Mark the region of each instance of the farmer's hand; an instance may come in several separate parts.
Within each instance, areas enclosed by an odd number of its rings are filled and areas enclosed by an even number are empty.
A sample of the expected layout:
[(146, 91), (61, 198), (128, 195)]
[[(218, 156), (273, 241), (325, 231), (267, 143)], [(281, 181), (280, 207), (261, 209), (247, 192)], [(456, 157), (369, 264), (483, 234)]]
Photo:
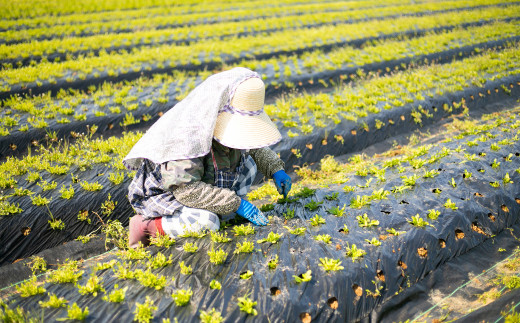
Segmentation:
[(236, 213), (242, 217), (246, 219), (256, 225), (262, 226), (268, 224), (268, 220), (260, 210), (255, 206), (249, 202), (243, 199), (242, 199), (241, 203)]
[(283, 194), (285, 199), (287, 196), (291, 188), (292, 182), (290, 177), (286, 174), (284, 170), (280, 170), (273, 174), (273, 178), (279, 194)]

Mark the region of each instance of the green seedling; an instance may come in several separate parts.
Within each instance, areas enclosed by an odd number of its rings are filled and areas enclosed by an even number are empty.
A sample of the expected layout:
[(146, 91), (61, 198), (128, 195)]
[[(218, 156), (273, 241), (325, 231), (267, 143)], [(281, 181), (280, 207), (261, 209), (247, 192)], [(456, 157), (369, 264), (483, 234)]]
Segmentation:
[(357, 248), (356, 244), (352, 244), (352, 246), (351, 246), (347, 244), (346, 251), (346, 256), (352, 258), (352, 260), (353, 262), (361, 258), (365, 255), (366, 255), (366, 251), (365, 251), (361, 249)]
[(494, 151), (497, 151), (501, 149), (501, 148), (498, 144), (494, 143), (492, 145), (491, 143), (490, 149)]
[(377, 226), (379, 225), (379, 221), (377, 220), (371, 220), (369, 219), (367, 214), (365, 213), (364, 212), (363, 216), (357, 216), (356, 218), (358, 221), (358, 225), (361, 227), (366, 227)]
[(171, 258), (174, 256), (170, 255), (168, 259), (163, 253), (159, 252), (160, 253), (157, 253), (155, 257), (150, 258), (149, 262), (148, 263), (148, 267), (154, 269), (165, 267), (172, 264), (173, 259)]
[(105, 291), (101, 284), (101, 280), (98, 276), (94, 274), (89, 279), (85, 285), (78, 285), (78, 292), (83, 295), (91, 294), (95, 297), (97, 296), (98, 292), (103, 292)]
[(153, 317), (153, 313), (159, 308), (156, 306), (154, 306), (154, 302), (151, 300), (149, 296), (146, 296), (146, 299), (144, 304), (140, 303), (136, 303), (136, 307), (134, 312), (134, 321), (138, 321), (140, 323), (148, 323)]
[(26, 264), (26, 265), (30, 267), (32, 272), (34, 273), (37, 271), (45, 272), (47, 269), (47, 263), (43, 257), (37, 256), (31, 256), (31, 261)]
[(404, 192), (405, 190), (410, 189), (411, 189), (411, 186), (403, 185), (399, 186), (394, 186), (392, 189), (392, 193), (399, 194)]
[(444, 203), (444, 207), (447, 208), (449, 208), (455, 210), (459, 209), (458, 208), (455, 203), (450, 200), (452, 199), (446, 199), (448, 200)]
[(175, 239), (166, 234), (156, 234), (155, 237), (151, 237), (150, 239), (150, 243), (151, 245), (155, 245), (159, 247), (163, 247), (168, 248), (173, 245), (175, 244)]
[(179, 263), (179, 265), (181, 269), (181, 273), (184, 275), (188, 275), (192, 274), (192, 269), (191, 265), (186, 266), (184, 261), (183, 261)]
[(16, 287), (17, 292), (20, 293), (21, 298), (22, 297), (26, 297), (33, 296), (38, 294), (42, 294), (46, 291), (44, 287), (40, 286), (38, 286), (37, 282), (37, 278), (38, 277), (34, 276), (29, 280), (28, 280)]
[(71, 186), (73, 185), (69, 185), (69, 189), (68, 187), (67, 189), (65, 185), (62, 185), (61, 189), (59, 191), (61, 195), (61, 198), (66, 199), (71, 199), (74, 195), (75, 192), (73, 187)]
[(340, 207), (338, 206), (333, 207), (330, 209), (326, 211), (331, 214), (337, 216), (335, 217), (340, 217), (344, 216), (345, 208), (346, 208), (346, 204), (344, 204), (342, 208), (338, 208)]
[(227, 253), (220, 248), (216, 251), (213, 248), (209, 251), (207, 253), (210, 258), (210, 262), (216, 265), (222, 264), (226, 260), (228, 253)]
[(431, 226), (428, 222), (421, 218), (419, 214), (414, 215), (416, 216), (412, 216), (410, 220), (407, 221), (414, 226), (419, 227), (424, 227), (428, 225)]
[(498, 163), (496, 157), (491, 165), (492, 168), (495, 169), (499, 168), (501, 163), (499, 161)]
[(246, 280), (252, 277), (253, 273), (252, 271), (248, 270), (247, 271), (241, 274), (240, 273), (240, 278), (244, 280)]
[(219, 323), (223, 322), (223, 319), (220, 312), (219, 312), (215, 310), (217, 309), (213, 308), (211, 310), (207, 311), (200, 310), (200, 315), (199, 317), (201, 321), (201, 323)]
[(320, 207), (323, 203), (322, 201), (320, 202), (312, 201), (308, 203), (304, 206), (304, 207), (311, 211), (311, 212), (314, 211)]
[(312, 273), (311, 269), (300, 275), (299, 276), (293, 275), (294, 278), (296, 283), (299, 284), (303, 282), (309, 282), (312, 278)]
[(179, 235), (178, 237), (185, 238), (194, 238), (199, 239), (204, 237), (208, 234), (203, 231), (194, 231), (186, 230), (184, 233)]
[(439, 216), (440, 215), (440, 211), (433, 209), (429, 209), (428, 212), (427, 217), (432, 220), (436, 220)]
[(287, 210), (283, 215), (285, 219), (290, 219), (294, 218), (295, 214), (295, 209), (293, 209), (287, 208)]
[(180, 289), (182, 290), (178, 290), (171, 295), (174, 301), (177, 306), (184, 306), (188, 304), (190, 300), (193, 293), (190, 289), (186, 290)]
[(254, 227), (249, 224), (245, 225), (246, 224), (241, 224), (243, 225), (233, 227), (233, 230), (235, 234), (235, 236), (245, 236), (256, 233)]
[(419, 177), (419, 176), (415, 174), (411, 176), (406, 176), (406, 175), (401, 177), (404, 185), (407, 186), (412, 186), (412, 187), (416, 185), (416, 182)]
[(375, 246), (379, 246), (381, 245), (381, 241), (374, 237), (370, 241), (369, 239), (365, 239), (366, 242), (370, 244)]
[(193, 253), (197, 252), (199, 248), (194, 243), (186, 242), (183, 246), (184, 251), (186, 252)]
[(323, 267), (325, 271), (329, 272), (330, 271), (337, 271), (345, 269), (343, 268), (345, 267), (341, 266), (341, 260), (337, 259), (332, 259), (325, 257), (326, 258), (321, 258), (319, 259), (320, 263), (319, 266)]
[(271, 269), (276, 269), (278, 265), (279, 259), (278, 255), (275, 255), (275, 257), (271, 259), (268, 263), (268, 268)]
[(69, 261), (60, 266), (59, 268), (49, 274), (48, 281), (54, 283), (72, 283), (74, 284), (82, 277), (83, 271), (78, 271), (78, 261)]
[(371, 196), (370, 199), (373, 200), (380, 200), (387, 199), (387, 197), (390, 193), (390, 191), (386, 190), (383, 189), (385, 188), (381, 188), (381, 189), (373, 191)]
[(333, 193), (329, 194), (331, 195), (326, 195), (324, 198), (329, 201), (333, 201), (338, 199), (338, 197), (339, 193), (337, 192)]
[(233, 240), (227, 236), (229, 235), (225, 232), (210, 231), (211, 239), (213, 242), (222, 243), (227, 243), (231, 241)]
[(457, 186), (456, 182), (452, 176), (451, 182), (450, 183), (452, 187), (456, 188)]
[(317, 214), (312, 218), (311, 217), (310, 222), (312, 226), (318, 226), (322, 224), (325, 224), (326, 222), (324, 218)]
[(113, 289), (110, 293), (110, 294), (103, 296), (103, 300), (113, 303), (120, 303), (124, 301), (126, 295), (126, 291), (127, 291), (129, 287), (119, 288), (119, 284), (115, 284)]
[(513, 183), (513, 182), (510, 178), (509, 174), (507, 173), (506, 173), (503, 179), (503, 183), (506, 184)]
[(246, 240), (242, 243), (238, 242), (236, 245), (236, 249), (234, 250), (234, 254), (247, 253), (251, 253), (254, 249), (254, 243)]
[[(161, 290), (165, 287), (167, 282), (165, 276), (160, 275), (156, 275), (152, 273), (150, 267), (145, 271), (138, 269), (134, 271), (134, 276), (137, 281), (143, 286), (156, 289), (157, 290)], [(183, 271), (184, 262), (181, 262), (181, 273), (185, 274)], [(191, 267), (189, 267), (190, 273), (191, 275)]]
[(368, 188), (370, 184), (373, 180), (373, 178), (368, 178), (370, 179), (366, 180), (365, 184), (361, 185), (356, 185), (360, 188)]
[(293, 229), (287, 226), (284, 226), (284, 228), (288, 230), (291, 234), (296, 235), (303, 235), (305, 233), (306, 229), (305, 227), (298, 227)]
[(341, 232), (344, 234), (348, 234), (349, 232), (349, 230), (346, 224), (342, 225), (344, 226), (338, 231)]
[(466, 170), (468, 169), (465, 169), (463, 174), (463, 178), (466, 179), (468, 179), (472, 177), (472, 173), (468, 171)]
[(500, 187), (500, 183), (497, 181), (493, 181), (495, 182), (490, 182), (490, 185), (495, 188), (499, 188)]
[(210, 285), (209, 285), (211, 289), (213, 289), (220, 290), (222, 286), (221, 283), (214, 279), (210, 282)]
[(261, 206), (260, 209), (263, 212), (268, 212), (274, 210), (274, 205), (272, 204), (265, 204)]
[(326, 244), (330, 244), (331, 242), (331, 236), (327, 234), (321, 234), (323, 235), (318, 235), (314, 237), (315, 240), (324, 242)]
[(386, 229), (387, 232), (391, 235), (396, 236), (400, 236), (398, 235), (403, 234), (406, 232), (404, 231), (398, 231), (393, 228), (389, 228), (391, 229)]
[(261, 244), (259, 243), (269, 242), (272, 244), (276, 244), (279, 240), (281, 238), (282, 234), (278, 234), (271, 231), (266, 238), (257, 240), (257, 243)]
[(343, 189), (346, 193), (353, 192), (357, 189), (356, 188), (355, 186), (351, 186), (347, 185), (343, 187)]
[(70, 320), (75, 320), (82, 321), (86, 319), (89, 313), (88, 307), (87, 307), (83, 310), (76, 304), (78, 303), (73, 303), (72, 306), (69, 306), (67, 312), (67, 318)]
[(352, 208), (356, 208), (358, 209), (368, 205), (370, 205), (370, 196), (362, 195), (364, 196), (357, 195), (356, 197), (351, 199), (350, 206)]
[(257, 301), (253, 302), (246, 294), (244, 297), (238, 297), (238, 305), (241, 311), (243, 311), (247, 313), (248, 314), (255, 316), (257, 315), (257, 310), (253, 307), (257, 305)]
[(45, 308), (56, 308), (65, 307), (68, 302), (67, 300), (66, 300), (62, 297), (58, 298), (55, 294), (49, 294), (49, 300), (44, 302), (45, 301), (39, 301), (39, 303), (40, 307)]

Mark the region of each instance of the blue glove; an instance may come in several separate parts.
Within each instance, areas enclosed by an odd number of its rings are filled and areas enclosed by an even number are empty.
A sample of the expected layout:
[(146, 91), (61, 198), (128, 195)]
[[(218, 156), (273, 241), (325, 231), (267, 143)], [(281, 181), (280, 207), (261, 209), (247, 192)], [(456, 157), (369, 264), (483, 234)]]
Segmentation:
[(286, 174), (284, 170), (280, 170), (273, 174), (273, 178), (279, 194), (283, 194), (285, 199), (287, 196), (291, 188), (292, 182), (290, 177)]
[(242, 199), (241, 203), (236, 213), (240, 216), (246, 219), (256, 225), (262, 226), (268, 224), (268, 220), (260, 210), (255, 206), (249, 202), (243, 199)]

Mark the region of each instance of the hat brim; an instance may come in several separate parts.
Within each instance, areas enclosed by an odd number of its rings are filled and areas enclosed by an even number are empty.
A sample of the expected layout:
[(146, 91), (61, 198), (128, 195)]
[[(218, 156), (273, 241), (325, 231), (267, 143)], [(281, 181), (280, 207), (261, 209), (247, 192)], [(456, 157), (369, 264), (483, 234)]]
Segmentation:
[(236, 149), (256, 149), (269, 146), (279, 142), (282, 137), (276, 126), (265, 112), (255, 116), (248, 116), (223, 112), (218, 115), (213, 137), (222, 144), (228, 147)]

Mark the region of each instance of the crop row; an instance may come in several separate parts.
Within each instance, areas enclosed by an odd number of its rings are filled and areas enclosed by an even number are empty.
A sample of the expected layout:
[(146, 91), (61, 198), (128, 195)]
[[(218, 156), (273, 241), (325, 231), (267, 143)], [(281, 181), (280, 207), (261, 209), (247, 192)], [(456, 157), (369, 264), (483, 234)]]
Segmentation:
[(79, 14), (89, 14), (89, 13), (110, 15), (114, 10), (115, 12), (138, 11), (147, 8), (153, 9), (156, 8), (161, 9), (175, 6), (180, 14), (194, 12), (217, 11), (221, 8), (231, 9), (252, 8), (266, 6), (277, 6), (298, 3), (313, 2), (316, 0), (310, 0), (252, 1), (244, 2), (232, 0), (224, 0), (209, 4), (205, 3), (201, 6), (202, 1), (198, 0), (181, 1), (173, 0), (135, 1), (121, 0), (100, 3), (94, 0), (83, 1), (82, 3), (71, 3), (64, 0), (58, 1), (41, 1), (38, 6), (30, 6), (28, 3), (5, 1), (1, 4), (4, 9), (0, 17), (6, 19), (15, 20), (21, 18), (50, 18), (56, 16), (59, 18)]
[[(355, 21), (406, 15), (425, 14), (450, 10), (470, 9), (476, 7), (511, 4), (508, 0), (480, 0), (478, 1), (448, 1), (444, 2), (409, 5), (399, 5), (375, 9), (371, 8), (348, 11), (341, 10), (329, 12), (329, 8), (324, 3), (322, 12), (314, 10), (302, 12), (298, 16), (286, 15), (279, 17), (270, 15), (267, 17), (255, 9), (255, 13), (262, 17), (245, 21), (220, 22), (213, 24), (190, 25), (181, 27), (185, 22), (177, 16), (168, 16), (150, 19), (149, 17), (116, 22), (104, 22), (73, 25), (56, 26), (23, 30), (12, 30), (0, 32), (0, 40), (10, 45), (29, 41), (30, 43), (12, 47), (11, 51), (15, 52), (8, 58), (18, 58), (23, 52), (35, 55), (49, 55), (60, 50), (64, 52), (83, 50), (89, 50), (134, 45), (157, 44), (171, 42), (179, 43), (205, 39), (229, 37), (236, 35), (263, 33), (292, 28), (308, 28), (323, 24), (332, 24), (351, 23)], [(1, 49), (5, 52), (11, 48), (4, 45)], [(35, 40), (49, 40), (53, 41), (36, 42)], [(94, 35), (97, 37), (83, 37)]]
[[(328, 53), (320, 51), (290, 56), (283, 59), (249, 60), (238, 63), (237, 66), (245, 66), (262, 74), (268, 88), (268, 92), (282, 82), (291, 82), (294, 77), (304, 77), (310, 81), (313, 74), (325, 71), (343, 71), (347, 68), (368, 70), (363, 66), (370, 64), (381, 63), (411, 57), (417, 58), (426, 55), (450, 50), (454, 51), (465, 46), (482, 44), (502, 38), (520, 36), (519, 22), (512, 23), (496, 23), (488, 26), (459, 29), (448, 32), (433, 33), (426, 36), (417, 38), (380, 41), (359, 49), (348, 47), (335, 49)], [(160, 93), (146, 97), (146, 93), (157, 92), (156, 87), (149, 83), (141, 82), (136, 86), (141, 89), (135, 94), (129, 92), (133, 85), (126, 85), (119, 89), (104, 87), (104, 91), (111, 90), (106, 93), (98, 91), (87, 96), (75, 94), (58, 100), (53, 100), (48, 96), (37, 96), (29, 100), (18, 97), (4, 100), (4, 109), (0, 123), (1, 134), (5, 137), (16, 129), (26, 132), (32, 129), (52, 129), (56, 126), (49, 126), (49, 123), (65, 124), (90, 121), (98, 124), (105, 116), (116, 115), (123, 116), (130, 111), (138, 121), (141, 117), (134, 112), (141, 111), (151, 118), (156, 112), (152, 105), (159, 103), (165, 104), (171, 102), (170, 97), (180, 98), (178, 93), (186, 93), (196, 84), (195, 77), (188, 78), (179, 71), (174, 77), (165, 78), (159, 77), (154, 80), (158, 87), (160, 83), (169, 84), (168, 88), (163, 86)], [(320, 82), (328, 86), (323, 78)]]
[[(413, 285), (441, 264), (478, 245), (515, 221), (513, 214), (519, 209), (514, 197), (520, 177), (519, 156), (508, 152), (518, 150), (519, 121), (517, 110), (507, 114), (485, 116), (484, 123), (460, 122), (455, 125), (458, 131), (438, 145), (417, 147), (401, 158), (404, 163), (388, 167), (387, 178), (350, 173), (345, 175), (357, 179), (359, 191), (376, 194), (370, 205), (360, 208), (343, 204), (357, 194), (333, 185), (326, 190), (304, 189), (288, 200), (282, 200), (269, 212), (271, 221), (267, 227), (255, 228), (249, 225), (239, 225), (209, 234), (190, 233), (176, 240), (158, 239), (152, 248), (113, 252), (80, 265), (76, 262), (67, 263), (56, 270), (18, 285), (9, 298), (11, 308), (19, 307), (30, 313), (39, 313), (42, 306), (55, 306), (57, 310), (43, 312), (46, 320), (55, 320), (60, 317), (81, 318), (81, 314), (93, 320), (116, 315), (126, 321), (141, 319), (146, 322), (157, 315), (187, 321), (200, 314), (202, 319), (213, 308), (213, 316), (234, 320), (248, 316), (278, 317), (293, 321), (297, 318), (360, 320), (376, 306)], [(390, 186), (420, 174), (422, 183), (417, 182), (398, 192), (384, 194)], [(45, 262), (41, 259), (32, 265), (35, 273), (46, 272)], [(379, 181), (380, 190), (363, 185), (370, 178)], [(423, 169), (414, 167), (416, 159), (432, 160)], [(361, 169), (365, 161), (357, 156), (350, 162)], [(131, 310), (120, 312), (120, 305), (110, 303), (122, 303)], [(474, 154), (471, 160), (460, 163), (466, 154)], [(374, 167), (383, 167), (382, 161), (374, 161)], [(89, 312), (86, 305), (102, 310)], [(300, 299), (309, 300), (302, 305)], [(430, 176), (422, 177), (428, 171)]]
[(27, 88), (39, 87), (44, 84), (55, 84), (59, 79), (69, 83), (84, 79), (91, 73), (96, 79), (101, 76), (112, 77), (129, 73), (137, 74), (153, 70), (193, 68), (201, 68), (224, 63), (232, 63), (241, 58), (257, 55), (271, 57), (296, 51), (308, 50), (315, 47), (331, 46), (369, 37), (379, 37), (409, 31), (411, 26), (416, 30), (454, 25), (492, 19), (502, 19), (516, 17), (514, 7), (509, 7), (463, 11), (456, 15), (445, 13), (422, 17), (409, 17), (364, 23), (334, 26), (326, 26), (310, 29), (303, 33), (296, 31), (283, 31), (264, 36), (254, 36), (232, 39), (218, 42), (204, 41), (187, 46), (164, 45), (152, 48), (142, 48), (134, 50), (130, 53), (112, 54), (100, 53), (98, 57), (79, 57), (75, 60), (58, 63), (44, 63), (12, 70), (0, 70), (1, 83), (0, 88), (4, 95)]
[[(107, 22), (117, 23), (121, 21), (141, 19), (147, 17), (152, 19), (177, 15), (174, 22), (180, 25), (189, 24), (212, 23), (269, 17), (291, 15), (298, 15), (303, 13), (342, 10), (350, 10), (366, 8), (377, 8), (400, 4), (399, 0), (390, 0), (376, 5), (371, 1), (346, 1), (314, 2), (307, 3), (301, 2), (278, 6), (268, 3), (265, 7), (257, 3), (253, 3), (253, 8), (227, 8), (218, 3), (218, 9), (210, 4), (205, 4), (204, 11), (188, 11), (186, 6), (177, 6), (146, 8), (132, 10), (103, 12), (99, 13), (88, 13), (63, 16), (43, 16), (34, 18), (0, 21), (0, 31), (19, 29), (43, 28), (52, 26), (85, 24)], [(197, 9), (194, 5), (188, 8)], [(417, 1), (420, 3), (425, 1)]]

